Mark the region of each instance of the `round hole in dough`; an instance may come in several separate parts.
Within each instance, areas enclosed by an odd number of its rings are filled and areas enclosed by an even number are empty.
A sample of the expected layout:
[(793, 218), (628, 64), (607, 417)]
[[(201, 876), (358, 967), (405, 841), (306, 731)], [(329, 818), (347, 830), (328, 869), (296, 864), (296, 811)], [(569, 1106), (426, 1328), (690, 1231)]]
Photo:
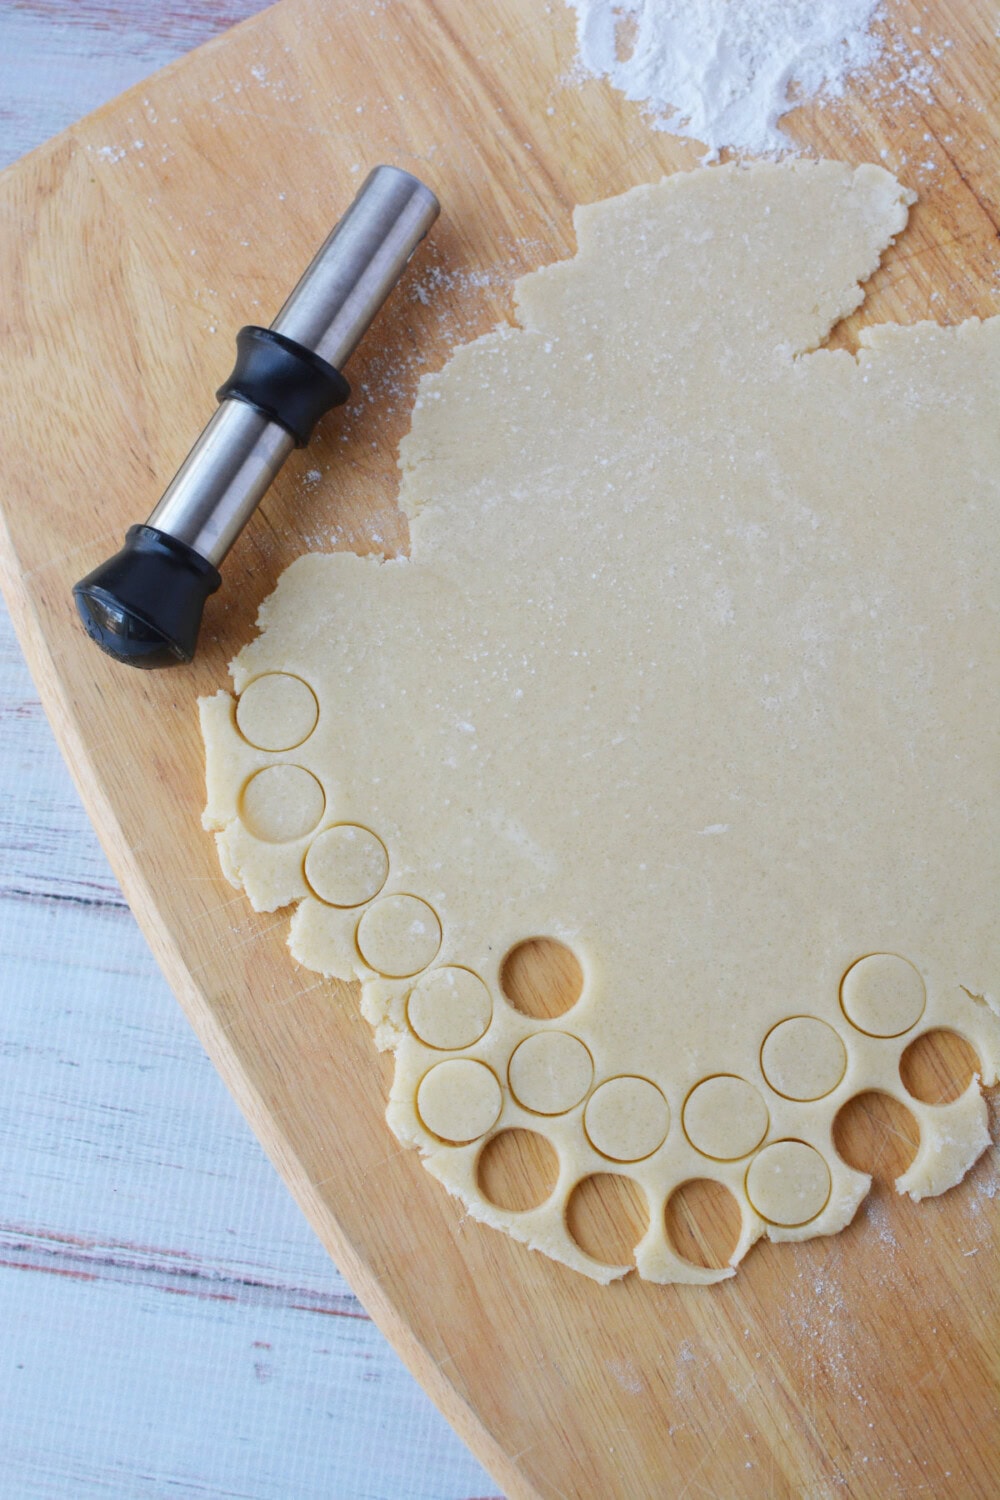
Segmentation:
[(719, 1075), (700, 1082), (689, 1094), (683, 1109), (683, 1127), (690, 1142), (703, 1155), (720, 1160), (735, 1160), (747, 1155), (759, 1145), (766, 1135), (769, 1123), (769, 1114), (763, 1098), (756, 1088), (745, 1080), (733, 1075)]
[(650, 1217), (649, 1203), (643, 1188), (628, 1176), (615, 1172), (603, 1172), (590, 1175), (576, 1184), (566, 1204), (564, 1221), (571, 1237), (583, 1252), (602, 1265), (628, 1265), (634, 1261), (635, 1248), (648, 1232)]
[(594, 1148), (605, 1156), (617, 1161), (637, 1161), (648, 1157), (662, 1145), (669, 1129), (670, 1113), (666, 1098), (658, 1087), (641, 1076), (616, 1076), (599, 1085), (588, 1101), (584, 1117), (585, 1130)]
[(937, 1105), (953, 1102), (963, 1094), (977, 1075), (981, 1076), (984, 1070), (975, 1048), (961, 1035), (947, 1028), (934, 1028), (918, 1036), (907, 1045), (899, 1060), (900, 1080), (909, 1095), (923, 1103)]
[(241, 800), (241, 818), (248, 831), (259, 840), (269, 843), (281, 843), (293, 841), (308, 834), (319, 822), (325, 810), (325, 796), (319, 781), (307, 769), (291, 764), (278, 764), (264, 768), (251, 777), (243, 789)]
[(536, 1032), (520, 1043), (511, 1056), (509, 1067), (509, 1079), (511, 1090), (517, 1102), (530, 1111), (546, 1115), (562, 1114), (573, 1108), (585, 1097), (593, 1078), (593, 1063), (590, 1052), (582, 1041), (567, 1032), (552, 1030)]
[(925, 1009), (926, 993), (924, 982), (919, 972), (909, 961), (895, 954), (875, 953), (860, 959), (845, 974), (841, 988), (841, 1004), (847, 1019), (860, 1031), (879, 1037), (891, 1037), (903, 1034), (917, 1024)]
[(776, 1093), (794, 1101), (810, 1101), (820, 1099), (833, 1091), (844, 1077), (847, 1064), (847, 1052), (842, 1040), (834, 1028), (818, 1018), (807, 1016), (795, 1016), (778, 1023), (766, 1036), (761, 1053), (761, 1067), (767, 1082)]
[(357, 927), (357, 947), (364, 961), (378, 973), (391, 978), (409, 977), (421, 971), (433, 961), (440, 947), (442, 935), (440, 923), (436, 913), (425, 901), (413, 895), (402, 893), (381, 898), (366, 910)]
[(738, 1201), (730, 1189), (714, 1178), (688, 1179), (672, 1190), (665, 1205), (664, 1220), (668, 1241), (677, 1254), (691, 1263), (705, 1268), (720, 1269), (728, 1265), (739, 1242), (743, 1216)]
[(270, 672), (256, 679), (245, 688), (236, 705), (236, 722), (241, 734), (253, 747), (272, 752), (288, 750), (297, 747), (313, 732), (319, 716), (318, 702), (311, 688), (298, 676), (281, 672)]
[(486, 1032), (492, 1016), (492, 1002), (488, 988), (476, 974), (459, 966), (442, 966), (427, 974), (410, 993), (407, 1004), (407, 1015), (411, 1029), (426, 1045), (443, 1050), (461, 1049), (472, 1045)]
[(350, 824), (341, 824), (324, 830), (313, 840), (306, 855), (304, 869), (306, 880), (316, 896), (327, 904), (343, 908), (350, 908), (364, 904), (378, 894), (387, 879), (389, 868), (388, 854), (382, 841), (366, 827)]
[(484, 1144), (477, 1161), (476, 1178), (478, 1188), (486, 1199), (495, 1206), (513, 1212), (524, 1212), (538, 1207), (550, 1198), (559, 1176), (559, 1156), (553, 1144), (542, 1134), (521, 1128), (502, 1129)]
[(450, 1143), (465, 1143), (478, 1139), (490, 1129), (500, 1115), (502, 1097), (499, 1082), (490, 1068), (481, 1062), (471, 1059), (450, 1059), (434, 1065), (423, 1078), (417, 1090), (417, 1109), (421, 1120), (428, 1131)]
[(584, 982), (583, 969), (575, 953), (563, 942), (549, 936), (536, 936), (519, 941), (505, 955), (499, 970), (499, 982), (502, 993), (515, 1009), (535, 1020), (554, 1019), (563, 1015), (576, 1004), (582, 993)]
[(846, 1101), (838, 1110), (832, 1122), (831, 1139), (834, 1151), (850, 1167), (884, 1183), (895, 1182), (913, 1163), (921, 1143), (921, 1127), (913, 1112), (899, 1099), (879, 1090), (866, 1089)]
[(782, 1227), (794, 1227), (808, 1223), (822, 1212), (830, 1196), (831, 1176), (828, 1165), (818, 1151), (801, 1141), (790, 1139), (772, 1143), (759, 1152), (749, 1166), (746, 1177), (746, 1191), (751, 1204), (761, 1217)]

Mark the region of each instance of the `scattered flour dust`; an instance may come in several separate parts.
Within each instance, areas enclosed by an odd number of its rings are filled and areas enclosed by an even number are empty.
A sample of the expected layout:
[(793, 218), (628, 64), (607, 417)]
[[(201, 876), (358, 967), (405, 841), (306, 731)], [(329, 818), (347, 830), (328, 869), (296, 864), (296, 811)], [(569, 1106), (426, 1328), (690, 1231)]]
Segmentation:
[(881, 53), (881, 42), (869, 31), (879, 0), (566, 0), (577, 13), (579, 60), (587, 72), (606, 78), (629, 99), (646, 104), (654, 127), (706, 143), (712, 156), (725, 147), (760, 155), (790, 149), (792, 142), (779, 130), (778, 119), (797, 104), (821, 94), (829, 98), (842, 94), (847, 77), (871, 66)]

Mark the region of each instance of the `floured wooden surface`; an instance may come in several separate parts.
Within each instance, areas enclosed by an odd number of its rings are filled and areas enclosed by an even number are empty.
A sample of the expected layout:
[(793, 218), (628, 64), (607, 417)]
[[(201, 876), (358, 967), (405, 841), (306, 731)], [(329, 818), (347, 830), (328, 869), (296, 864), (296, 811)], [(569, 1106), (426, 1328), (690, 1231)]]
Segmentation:
[[(916, 1209), (890, 1192), (874, 1200), (897, 1245), (885, 1244), (863, 1208), (842, 1234), (793, 1246), (758, 1245), (734, 1280), (710, 1289), (659, 1288), (632, 1276), (606, 1290), (473, 1221), (387, 1132), (382, 1111), (392, 1060), (377, 1054), (351, 988), (288, 965), (285, 915), (256, 915), (222, 877), (211, 841), (197, 826), (205, 791), (195, 698), (216, 691), (288, 560), (315, 547), (405, 551), (395, 458), (420, 372), (441, 367), (455, 345), (506, 318), (515, 277), (574, 251), (570, 210), (696, 163), (697, 149), (646, 129), (639, 112), (599, 85), (566, 83), (574, 52), (571, 17), (555, 9), (542, 29), (535, 1), (337, 6), (322, 0), (286, 0), (270, 13), (115, 103), (0, 179), (0, 261), (8, 294), (1, 389), (10, 419), (0, 541), (3, 587), (51, 719), (130, 901), (191, 1020), (304, 1210), (371, 1313), (509, 1495), (617, 1496), (704, 1489), (738, 1500), (845, 1493), (906, 1500), (920, 1484), (951, 1500), (993, 1486), (999, 1270), (992, 1153), (957, 1190)], [(213, 408), (211, 393), (229, 371), (235, 328), (273, 313), (369, 166), (386, 159), (427, 174), (446, 207), (430, 245), (350, 368), (357, 399), (293, 459), (226, 563), (226, 586), (210, 601), (196, 663), (184, 673), (124, 675), (94, 654), (69, 604), (69, 589), (149, 510)], [(894, 8), (884, 24), (926, 62), (918, 86), (855, 88), (840, 109), (797, 112), (784, 125), (818, 155), (885, 164), (920, 195), (903, 234), (834, 342), (852, 349), (866, 324), (995, 313), (998, 124), (987, 106), (996, 40), (990, 7), (964, 4), (927, 18)], [(861, 1100), (845, 1150), (860, 1170), (904, 1172), (895, 1117), (861, 1150), (875, 1107)], [(606, 1178), (593, 1201), (594, 1249), (607, 1252)], [(690, 1253), (707, 1259), (696, 1216)]]

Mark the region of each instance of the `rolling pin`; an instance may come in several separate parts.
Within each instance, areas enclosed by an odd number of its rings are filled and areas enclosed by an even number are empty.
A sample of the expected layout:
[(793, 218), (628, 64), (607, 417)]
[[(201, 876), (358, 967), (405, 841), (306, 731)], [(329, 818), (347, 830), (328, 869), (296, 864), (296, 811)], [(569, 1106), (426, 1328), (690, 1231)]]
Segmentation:
[(343, 368), (400, 277), (412, 253), (440, 213), (432, 191), (410, 173), (384, 164), (371, 171), (349, 208), (315, 256), (269, 328), (246, 326), (238, 334), (234, 371), (217, 392), (218, 407), (146, 522), (129, 528), (123, 548), (74, 585), (75, 604), (89, 636), (110, 656), (131, 666), (150, 669), (191, 661), (194, 654), (205, 601), (222, 584), (218, 569), (294, 447), (306, 446), (319, 417), (351, 395)]

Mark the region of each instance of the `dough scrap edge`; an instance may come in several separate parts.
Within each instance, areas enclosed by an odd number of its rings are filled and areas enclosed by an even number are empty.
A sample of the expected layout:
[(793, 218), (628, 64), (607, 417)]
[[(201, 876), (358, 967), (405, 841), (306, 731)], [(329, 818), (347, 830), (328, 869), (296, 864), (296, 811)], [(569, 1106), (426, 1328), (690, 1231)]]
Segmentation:
[(572, 209), (576, 251), (519, 277), (513, 285), (514, 318), (453, 349), (441, 369), (420, 377), (410, 430), (400, 439), (398, 465), (402, 478), (397, 502), (411, 525), (411, 557), (419, 551), (420, 524), (435, 507), (434, 499), (420, 487), (424, 464), (414, 456), (422, 429), (444, 437), (434, 423), (447, 389), (473, 371), (478, 361), (520, 340), (558, 338), (538, 300), (560, 288), (569, 288), (601, 254), (601, 235), (607, 223), (615, 234), (615, 220), (622, 205), (636, 207), (647, 203), (685, 201), (695, 193), (713, 195), (720, 183), (733, 182), (750, 188), (756, 179), (829, 176), (846, 195), (853, 210), (856, 262), (846, 281), (833, 288), (821, 277), (816, 304), (808, 312), (798, 335), (787, 342), (787, 357), (798, 358), (819, 351), (834, 328), (865, 302), (865, 286), (906, 226), (909, 208), (918, 198), (883, 167), (868, 162), (852, 168), (841, 162), (790, 159), (779, 163), (735, 161), (665, 176), (655, 183), (641, 183), (617, 195)]

